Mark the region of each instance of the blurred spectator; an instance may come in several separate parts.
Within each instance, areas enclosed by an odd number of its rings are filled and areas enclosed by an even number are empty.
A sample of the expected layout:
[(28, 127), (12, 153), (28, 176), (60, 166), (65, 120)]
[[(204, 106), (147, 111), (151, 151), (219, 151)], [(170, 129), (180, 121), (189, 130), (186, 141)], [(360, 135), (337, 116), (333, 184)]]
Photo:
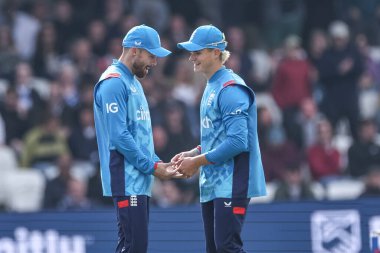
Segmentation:
[(256, 95), (256, 99), (257, 107), (260, 108), (266, 108), (266, 109), (270, 115), (271, 120), (274, 124), (278, 124), (282, 125), (282, 112), (280, 108), (278, 106), (270, 93), (261, 93)]
[(55, 76), (58, 72), (60, 67), (60, 56), (57, 45), (58, 45), (57, 38), (56, 30), (53, 23), (44, 23), (38, 35), (37, 40), (37, 48), (36, 52), (34, 56), (33, 63), (34, 70), (37, 76), (44, 77), (51, 77)]
[(153, 201), (154, 205), (161, 207), (172, 207), (182, 205), (186, 205), (195, 204), (199, 195), (198, 192), (198, 177), (193, 177), (192, 179), (186, 180), (173, 180), (161, 181), (155, 180), (157, 185), (153, 186), (156, 188), (154, 192)]
[[(12, 27), (12, 33), (15, 46), (20, 57), (24, 60), (28, 60), (32, 58), (35, 52), (36, 44), (36, 38), (41, 26), (40, 22), (37, 18), (26, 12), (21, 10), (20, 5), (20, 1), (11, 0), (7, 0), (4, 5), (4, 13), (6, 13), (6, 18), (5, 22)], [(34, 4), (34, 2), (31, 3)]]
[(176, 180), (170, 180), (157, 182), (158, 180), (154, 182), (160, 186), (155, 185), (154, 187), (156, 188), (153, 194), (153, 204), (157, 206), (166, 208), (180, 205), (182, 201), (182, 197), (180, 189), (176, 186)]
[(155, 152), (162, 161), (166, 162), (170, 161), (171, 157), (168, 151), (168, 136), (166, 130), (160, 125), (155, 125), (153, 128), (153, 135)]
[(228, 50), (232, 53), (230, 57), (233, 56), (237, 58), (237, 62), (238, 68), (233, 68), (228, 65), (230, 61), (226, 61), (226, 66), (234, 70), (234, 72), (239, 74), (252, 89), (254, 84), (253, 67), (253, 62), (249, 56), (246, 52), (246, 36), (243, 29), (237, 26), (232, 26), (227, 29), (226, 37), (228, 38)]
[(168, 25), (170, 13), (169, 7), (167, 1), (161, 0), (138, 0), (133, 2), (133, 13), (139, 21), (139, 23), (148, 25), (155, 28), (159, 33), (163, 32)]
[[(325, 30), (328, 26), (333, 20), (336, 16), (336, 1), (326, 0), (319, 0), (317, 1), (304, 1), (305, 9), (305, 21), (303, 27), (303, 38), (309, 39), (313, 36), (311, 34), (317, 29), (321, 30)], [(305, 41), (307, 45), (311, 41)]]
[[(79, 120), (78, 109), (79, 105), (72, 107), (66, 104), (63, 97), (63, 91), (64, 87), (60, 85), (57, 81), (54, 80), (49, 83), (50, 89), (50, 94), (49, 98), (47, 102), (47, 110), (51, 115), (60, 119), (62, 126), (62, 130), (67, 137), (72, 129), (79, 126)], [(83, 96), (87, 93), (83, 93), (81, 95)]]
[(317, 142), (309, 148), (307, 150), (307, 156), (311, 174), (313, 179), (320, 182), (325, 183), (338, 177), (342, 175), (341, 167), (341, 157), (339, 151), (333, 147), (332, 142), (333, 134), (331, 125), (329, 121), (325, 119), (323, 119), (318, 122), (317, 137)]
[(91, 44), (92, 51), (96, 56), (97, 57), (101, 57), (105, 55), (106, 54), (107, 46), (107, 36), (106, 27), (103, 21), (99, 19), (97, 19), (90, 22), (87, 28), (87, 37), (89, 40)]
[(200, 4), (196, 1), (184, 1), (170, 0), (166, 0), (167, 4), (168, 2), (169, 8), (170, 10), (173, 15), (178, 14), (183, 15), (187, 23), (191, 25), (195, 25), (197, 20), (201, 15), (199, 14), (201, 13)]
[(45, 114), (41, 124), (37, 126), (28, 132), (25, 137), (24, 140), (25, 145), (22, 154), (21, 159), (21, 163), (22, 167), (29, 167), (40, 168), (42, 169), (51, 164), (61, 155), (68, 154), (69, 150), (65, 137), (62, 133), (59, 118), (49, 115)]
[(296, 36), (292, 35), (287, 37), (284, 44), (285, 57), (280, 62), (274, 76), (272, 91), (273, 96), (279, 107), (283, 110), (284, 120), (284, 126), (288, 137), (294, 141), (297, 145), (301, 146), (301, 140), (300, 131), (297, 127), (296, 120), (296, 116), (302, 101), (302, 100), (311, 96), (311, 86), (310, 77), (311, 69), (309, 63), (305, 58), (303, 50), (300, 46), (300, 38)]
[(380, 166), (378, 165), (375, 166), (370, 168), (368, 172), (365, 176), (364, 178), (365, 182), (365, 188), (364, 192), (359, 196), (362, 197), (380, 197)]
[(74, 128), (70, 135), (68, 139), (68, 144), (72, 155), (74, 159), (79, 160), (89, 161), (95, 165), (99, 159), (97, 149), (97, 142), (95, 134), (94, 121), (94, 116), (93, 112), (92, 107), (82, 107), (79, 111), (79, 127)]
[(192, 70), (192, 66), (188, 63), (188, 59), (183, 57), (177, 61), (176, 68), (174, 74), (174, 86), (172, 92), (173, 98), (178, 100), (184, 102), (188, 109), (196, 107), (197, 103), (197, 98), (199, 91), (199, 85), (194, 83), (194, 75)]
[(16, 90), (17, 96), (17, 108), (20, 114), (23, 114), (25, 118), (27, 118), (31, 125), (34, 126), (40, 119), (41, 111), (44, 106), (44, 102), (37, 91), (33, 88), (34, 82), (34, 78), (31, 66), (28, 62), (20, 62), (16, 67), (15, 71), (14, 82), (14, 86)]
[(54, 11), (53, 20), (56, 32), (57, 38), (57, 47), (60, 54), (68, 53), (70, 43), (80, 34), (80, 30), (81, 26), (78, 22), (74, 15), (74, 11), (69, 1), (65, 0), (58, 0), (54, 5)]
[(356, 36), (355, 41), (361, 55), (364, 66), (365, 71), (364, 72), (369, 74), (373, 81), (375, 85), (376, 90), (379, 91), (380, 89), (380, 71), (379, 73), (380, 65), (380, 48), (378, 47), (371, 47), (368, 40), (367, 36), (364, 33), (360, 33)]
[(316, 29), (318, 30), (313, 30), (311, 34), (309, 45), (308, 55), (309, 59), (313, 65), (318, 66), (319, 62), (328, 46), (328, 40), (327, 36), (324, 31), (320, 30)]
[(320, 30), (315, 30), (311, 32), (311, 37), (309, 42), (308, 55), (309, 61), (311, 65), (311, 73), (312, 87), (313, 97), (318, 106), (320, 105), (323, 99), (323, 86), (321, 82), (320, 77), (319, 71), (322, 57), (324, 53), (328, 46), (328, 40), (327, 36), (324, 31)]
[(275, 134), (279, 136), (271, 136), (274, 138), (268, 143), (268, 145), (261, 150), (263, 165), (265, 169), (265, 177), (268, 182), (279, 179), (281, 178), (281, 174), (284, 169), (288, 163), (296, 162), (300, 162), (302, 159), (302, 154), (293, 143), (286, 139), (285, 133), (280, 131)]
[(322, 105), (322, 110), (332, 124), (334, 129), (340, 119), (347, 118), (349, 122), (352, 136), (356, 138), (357, 134), (357, 123), (359, 118), (358, 97), (358, 88), (357, 90), (358, 79), (362, 73), (363, 67), (362, 61), (358, 51), (355, 45), (350, 43), (349, 36), (349, 29), (347, 25), (340, 21), (335, 21), (330, 26), (329, 31), (333, 41), (333, 45), (324, 54), (318, 67), (321, 82), (324, 86), (324, 99)]
[(50, 19), (51, 15), (51, 14), (49, 11), (49, 7), (50, 7), (47, 1), (43, 0), (34, 0), (36, 1), (32, 1), (31, 12), (32, 16), (36, 18), (41, 24), (45, 22)]
[(181, 55), (183, 54), (183, 51), (178, 49), (176, 45), (177, 42), (178, 44), (178, 41), (184, 41), (188, 38), (188, 34), (192, 31), (189, 30), (188, 24), (185, 19), (183, 15), (175, 14), (173, 15), (172, 15), (169, 23), (168, 32), (168, 37), (173, 44), (174, 44), (174, 48), (173, 46), (174, 51), (172, 51)]
[(360, 118), (368, 119), (369, 118), (375, 118), (379, 110), (379, 103), (380, 103), (378, 90), (376, 90), (376, 87), (373, 79), (369, 72), (364, 72), (361, 76), (359, 80), (358, 87), (359, 85), (359, 106)]
[[(279, 179), (281, 179), (281, 175), (287, 165), (291, 163), (300, 162), (302, 158), (301, 152), (298, 149), (292, 142), (287, 139), (284, 131), (281, 125), (275, 124), (272, 120), (269, 110), (264, 107), (258, 109), (258, 133), (263, 165), (265, 173), (265, 177), (268, 182)], [(273, 159), (274, 156), (277, 159)]]
[(258, 133), (260, 145), (261, 148), (265, 148), (275, 137), (275, 136), (279, 136), (282, 134), (277, 134), (277, 132), (284, 132), (284, 130), (280, 122), (280, 121), (274, 119), (272, 113), (269, 108), (265, 105), (261, 105), (263, 106), (258, 107)]
[(58, 205), (58, 209), (64, 211), (72, 211), (87, 210), (94, 207), (93, 204), (87, 196), (87, 186), (85, 182), (78, 180), (74, 178), (70, 178), (67, 183), (66, 193), (65, 194), (63, 198)]
[(376, 139), (377, 137), (377, 129), (376, 125), (373, 120), (363, 120), (360, 124), (359, 131), (359, 135), (358, 140), (356, 140), (348, 150), (349, 170), (349, 174), (355, 178), (360, 177), (366, 175), (371, 167), (376, 165), (380, 165), (380, 146)]
[(4, 101), (0, 101), (0, 114), (3, 118), (5, 126), (5, 130), (6, 136), (5, 143), (13, 148), (17, 153), (21, 153), (22, 147), (23, 145), (22, 140), (25, 134), (31, 127), (30, 121), (28, 117), (24, 112), (24, 111), (20, 109), (18, 102), (16, 90), (13, 88), (9, 88), (6, 93)]
[(110, 38), (123, 36), (127, 33), (121, 33), (126, 31), (121, 31), (120, 22), (124, 15), (126, 10), (125, 5), (130, 1), (116, 0), (106, 0), (105, 2), (105, 6), (103, 19), (105, 22), (107, 29), (109, 39)]
[(311, 200), (316, 199), (309, 184), (305, 180), (302, 174), (299, 164), (294, 163), (286, 166), (282, 174), (282, 177), (275, 192), (274, 197), (274, 201), (294, 201), (307, 200)]
[(369, 28), (366, 23), (362, 13), (361, 9), (354, 5), (352, 5), (348, 7), (347, 14), (347, 18), (345, 19), (347, 24), (350, 28), (352, 36), (352, 38), (354, 38), (360, 33), (366, 33), (368, 28)]
[(302, 139), (302, 147), (307, 148), (316, 143), (318, 138), (318, 124), (323, 116), (318, 110), (318, 108), (315, 102), (312, 98), (305, 98), (301, 103), (301, 107), (299, 112), (296, 117), (296, 123), (298, 124), (298, 128), (301, 129)]
[(184, 105), (178, 101), (173, 100), (167, 102), (165, 112), (165, 117), (164, 126), (167, 131), (168, 136), (167, 155), (171, 157), (178, 153), (178, 150), (189, 150), (195, 146), (195, 141), (191, 131), (190, 126), (186, 117)]
[(61, 88), (57, 82), (55, 81), (51, 81), (49, 85), (50, 87), (50, 94), (47, 103), (47, 107), (50, 113), (54, 116), (61, 118), (61, 119), (64, 106), (63, 98), (61, 92)]
[[(108, 36), (110, 39), (123, 37), (122, 36), (122, 35), (127, 34), (129, 30), (133, 28), (135, 26), (139, 25), (139, 21), (137, 19), (133, 14), (129, 13), (128, 14), (121, 17), (120, 28), (121, 36), (112, 36), (112, 34), (108, 34)], [(119, 45), (119, 50), (121, 51), (120, 47), (121, 41)], [(119, 56), (118, 54), (117, 56)]]
[(171, 92), (170, 88), (160, 80), (154, 80), (153, 75), (149, 75), (140, 81), (144, 89), (149, 105), (151, 114), (152, 125), (160, 124), (163, 125), (165, 120), (166, 102), (172, 100), (170, 96)]
[(192, 66), (188, 63), (188, 59), (183, 58), (178, 60), (174, 74), (174, 86), (171, 94), (173, 98), (179, 101), (184, 102), (185, 106), (185, 117), (189, 119), (190, 127), (193, 136), (197, 135), (199, 129), (198, 124), (199, 112), (197, 111), (198, 107), (198, 100), (199, 94), (202, 89), (200, 89), (199, 84), (195, 83), (195, 78), (192, 70)]
[(98, 58), (97, 65), (97, 73), (96, 77), (100, 76), (112, 62), (113, 59), (117, 59), (121, 53), (120, 44), (122, 44), (122, 40), (119, 38), (113, 38), (108, 41), (107, 46), (107, 50), (105, 54), (101, 57)]
[(20, 57), (15, 47), (14, 42), (12, 36), (12, 31), (10, 26), (5, 24), (0, 24), (0, 78), (5, 78), (10, 79), (13, 71), (20, 60)]
[(78, 76), (79, 80), (77, 81), (82, 81), (82, 79), (95, 77), (97, 73), (97, 68), (96, 64), (97, 62), (97, 58), (95, 54), (93, 54), (92, 47), (90, 40), (85, 37), (82, 37), (75, 40), (72, 45), (70, 49), (70, 55), (69, 59), (75, 67), (76, 71), (78, 72)]
[(64, 63), (61, 67), (58, 77), (57, 81), (59, 86), (61, 87), (61, 92), (65, 105), (66, 105), (72, 108), (76, 107), (79, 103), (80, 96), (79, 98), (78, 84), (79, 74), (77, 70), (76, 71), (76, 66), (70, 63)]
[(270, 48), (274, 48), (278, 47), (281, 42), (289, 34), (297, 34), (297, 35), (301, 33), (301, 25), (304, 19), (304, 11), (303, 11), (305, 2), (301, 0), (267, 0), (263, 2), (263, 15), (262, 13), (263, 21), (263, 32), (267, 39), (267, 43)]
[[(110, 1), (108, 0), (83, 0), (79, 1), (75, 0), (68, 0), (70, 3), (74, 11), (74, 18), (77, 20), (78, 24), (84, 24), (88, 23), (96, 17), (100, 17), (104, 15), (105, 3)], [(82, 33), (86, 31), (82, 30), (81, 30)], [(83, 25), (81, 28), (85, 28)]]
[(58, 157), (56, 161), (56, 165), (58, 170), (58, 174), (54, 179), (48, 180), (45, 187), (45, 191), (43, 203), (43, 207), (46, 209), (54, 209), (58, 208), (59, 203), (63, 200), (68, 187), (68, 183), (72, 176), (70, 172), (72, 167), (72, 157), (68, 154), (63, 154)]

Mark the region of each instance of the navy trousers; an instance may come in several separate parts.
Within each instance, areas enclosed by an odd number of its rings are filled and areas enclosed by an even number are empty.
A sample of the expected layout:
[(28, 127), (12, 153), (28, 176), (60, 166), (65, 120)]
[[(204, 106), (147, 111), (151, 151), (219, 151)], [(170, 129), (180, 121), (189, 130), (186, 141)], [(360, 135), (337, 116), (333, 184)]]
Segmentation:
[(202, 213), (206, 242), (206, 253), (244, 253), (243, 244), (241, 237), (241, 233), (246, 214), (247, 209), (250, 199), (241, 199), (219, 198), (208, 202), (202, 203)]
[(116, 253), (146, 253), (148, 246), (148, 234), (149, 212), (149, 197), (144, 195), (131, 196), (113, 197), (114, 204), (116, 209), (118, 229), (118, 242), (116, 250)]

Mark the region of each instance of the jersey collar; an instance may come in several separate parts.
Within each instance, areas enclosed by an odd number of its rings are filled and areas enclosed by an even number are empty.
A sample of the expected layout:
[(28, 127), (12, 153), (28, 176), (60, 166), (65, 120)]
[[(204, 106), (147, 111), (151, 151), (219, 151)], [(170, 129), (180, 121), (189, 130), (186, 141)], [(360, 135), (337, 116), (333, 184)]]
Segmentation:
[(133, 78), (134, 75), (132, 73), (128, 68), (128, 67), (123, 64), (123, 63), (118, 60), (114, 59), (112, 64), (118, 67), (123, 73), (123, 74), (127, 75), (128, 78)]
[(224, 69), (225, 71), (226, 67), (224, 66), (223, 66), (217, 70), (211, 77), (209, 80), (209, 83), (212, 83), (219, 79), (219, 78), (222, 74)]

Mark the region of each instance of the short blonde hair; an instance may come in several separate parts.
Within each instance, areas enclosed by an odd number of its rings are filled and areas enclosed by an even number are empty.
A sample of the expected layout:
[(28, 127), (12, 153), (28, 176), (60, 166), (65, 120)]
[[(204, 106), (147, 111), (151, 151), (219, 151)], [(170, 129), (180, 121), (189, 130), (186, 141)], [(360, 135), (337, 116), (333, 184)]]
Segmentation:
[(221, 58), (222, 64), (223, 64), (228, 60), (230, 56), (230, 52), (227, 50), (223, 50), (225, 51), (222, 51), (220, 56)]
[[(223, 64), (228, 60), (230, 56), (230, 52), (227, 50), (223, 50), (225, 51), (221, 51), (219, 58), (219, 59), (222, 63)], [(215, 48), (208, 48), (207, 50), (211, 51), (216, 50)]]

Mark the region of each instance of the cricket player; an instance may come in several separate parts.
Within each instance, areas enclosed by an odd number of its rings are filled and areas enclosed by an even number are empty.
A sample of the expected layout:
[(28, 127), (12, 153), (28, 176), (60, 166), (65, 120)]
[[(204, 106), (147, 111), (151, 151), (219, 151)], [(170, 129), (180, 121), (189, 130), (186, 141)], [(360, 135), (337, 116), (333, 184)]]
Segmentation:
[(244, 252), (241, 233), (248, 206), (251, 198), (266, 195), (265, 181), (257, 133), (257, 110), (254, 92), (247, 86), (242, 78), (223, 65), (231, 54), (226, 50), (227, 42), (223, 33), (213, 25), (205, 25), (197, 28), (192, 34), (189, 41), (179, 43), (178, 47), (190, 52), (189, 60), (193, 63), (195, 72), (205, 74), (207, 81), (200, 107), (201, 137), (201, 145), (192, 150), (180, 153), (173, 157), (172, 161), (185, 178), (195, 174), (200, 166), (200, 196), (206, 241), (206, 248), (208, 253), (239, 253)]
[(143, 89), (138, 79), (146, 76), (151, 68), (157, 64), (157, 57), (164, 57), (172, 53), (162, 47), (158, 33), (153, 28), (143, 25), (132, 28), (127, 34), (122, 41), (123, 51), (119, 59), (114, 61), (101, 76), (94, 89), (94, 112), (96, 132), (100, 159), (100, 165), (103, 191), (103, 195), (112, 197), (115, 205), (118, 224), (118, 241), (116, 253), (147, 253), (148, 237), (149, 199), (151, 194), (153, 175), (165, 180), (176, 174), (170, 163), (161, 163), (154, 151), (150, 113)]

